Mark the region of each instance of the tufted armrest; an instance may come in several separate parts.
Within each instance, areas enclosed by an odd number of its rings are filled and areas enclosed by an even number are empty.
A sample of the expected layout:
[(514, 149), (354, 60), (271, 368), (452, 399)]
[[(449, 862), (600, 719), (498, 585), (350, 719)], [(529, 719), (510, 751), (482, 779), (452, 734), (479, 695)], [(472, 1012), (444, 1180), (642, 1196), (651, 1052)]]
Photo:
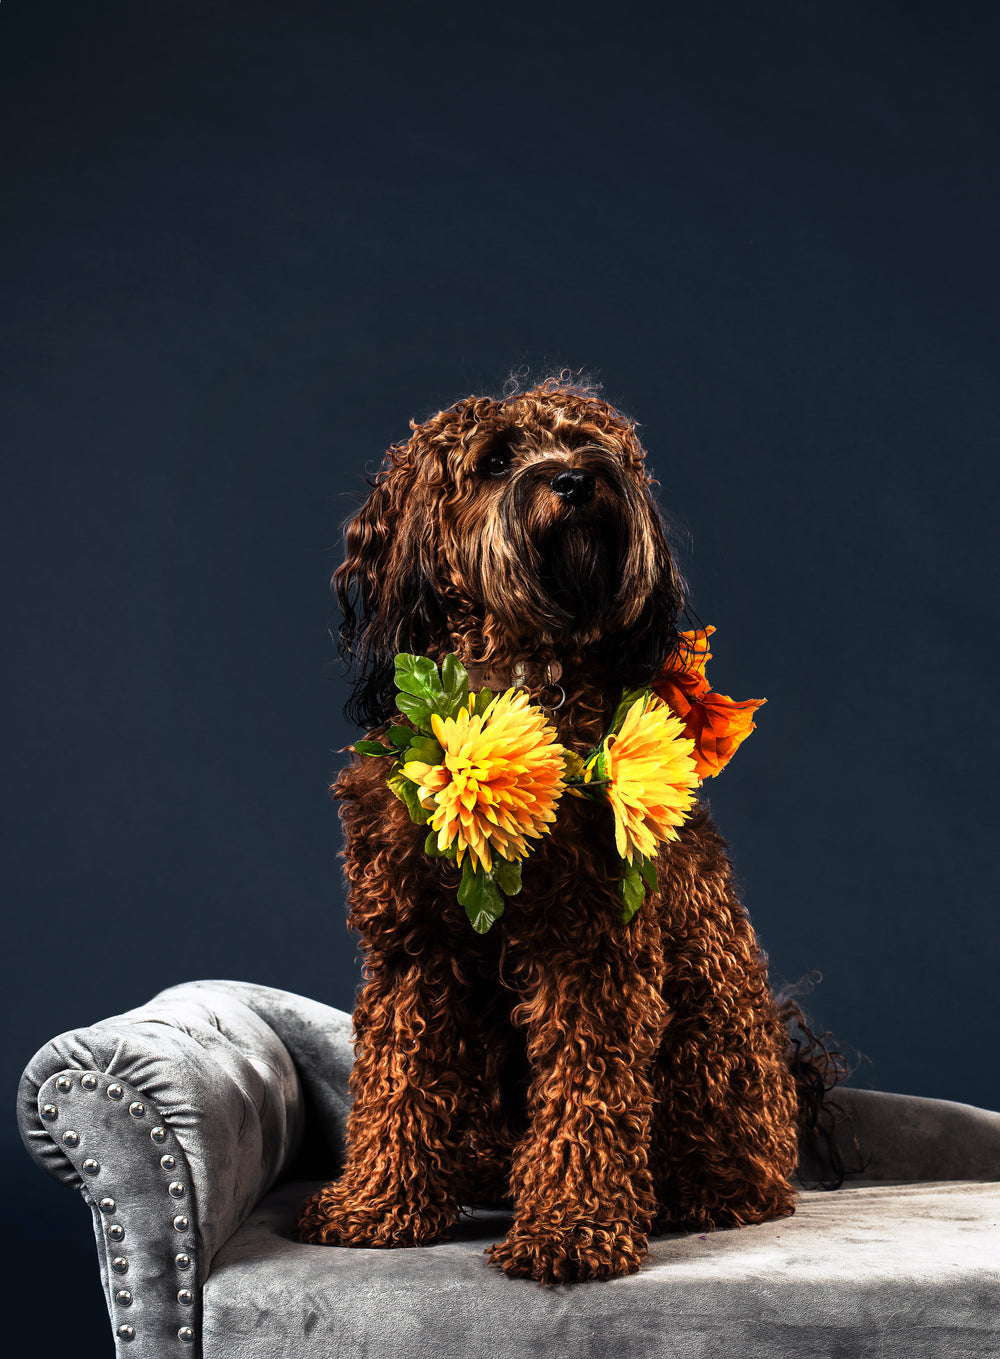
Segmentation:
[(201, 1290), (215, 1256), (278, 1176), (291, 1170), (302, 1148), (306, 1106), (314, 1108), (320, 1128), (312, 1130), (310, 1157), (332, 1173), (342, 1143), (351, 1055), (349, 1017), (339, 1012), (281, 991), (233, 982), (195, 982), (172, 988), (137, 1009), (52, 1039), (30, 1062), (21, 1080), (18, 1110), (20, 1132), (31, 1155), (50, 1175), (80, 1190), (91, 1208), (117, 1353), (140, 1359), (168, 1359), (171, 1354), (198, 1355)]

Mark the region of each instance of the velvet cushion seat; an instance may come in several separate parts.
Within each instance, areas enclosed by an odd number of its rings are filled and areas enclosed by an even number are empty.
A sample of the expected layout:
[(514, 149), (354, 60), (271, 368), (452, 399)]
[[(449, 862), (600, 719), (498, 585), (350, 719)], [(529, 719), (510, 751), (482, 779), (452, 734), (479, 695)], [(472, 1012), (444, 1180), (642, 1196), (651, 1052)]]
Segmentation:
[(550, 1288), (506, 1277), (489, 1265), (482, 1251), (502, 1236), (511, 1219), (500, 1212), (462, 1220), (453, 1241), (419, 1249), (386, 1251), (301, 1246), (289, 1234), (290, 1219), (312, 1184), (296, 1183), (271, 1192), (217, 1256), (204, 1298), (205, 1352), (235, 1359), (341, 1359), (538, 1359), (538, 1355), (585, 1359), (689, 1359), (862, 1358), (993, 1359), (997, 1354), (997, 1263), (1000, 1186), (948, 1181), (936, 1184), (868, 1185), (803, 1193), (795, 1217), (764, 1225), (702, 1236), (670, 1235), (653, 1239), (649, 1259), (639, 1274), (617, 1281)]
[(510, 1219), (500, 1212), (461, 1219), (452, 1241), (416, 1250), (376, 1250), (302, 1246), (290, 1234), (295, 1210), (320, 1177), (333, 1177), (343, 1157), (352, 1052), (348, 1015), (290, 993), (246, 983), (212, 980), (173, 987), (137, 1009), (55, 1037), (30, 1061), (20, 1083), (19, 1122), (27, 1148), (43, 1170), (80, 1191), (92, 1214), (117, 1359), (537, 1359), (869, 1359), (993, 1359), (1000, 1354), (1000, 1114), (944, 1101), (847, 1089), (836, 1092), (843, 1116), (835, 1134), (848, 1164), (858, 1168), (840, 1190), (802, 1192), (796, 1216), (740, 1230), (654, 1238), (642, 1271), (628, 1278), (553, 1288), (508, 1278), (487, 1263), (483, 1248), (503, 1237)]

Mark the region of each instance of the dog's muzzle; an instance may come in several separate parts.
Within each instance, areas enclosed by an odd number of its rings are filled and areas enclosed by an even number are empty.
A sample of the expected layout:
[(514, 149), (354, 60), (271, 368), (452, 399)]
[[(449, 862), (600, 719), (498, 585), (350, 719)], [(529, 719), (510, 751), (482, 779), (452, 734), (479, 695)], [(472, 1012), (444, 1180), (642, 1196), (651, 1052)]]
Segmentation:
[(551, 480), (550, 487), (553, 492), (573, 505), (582, 505), (587, 503), (593, 498), (595, 487), (595, 479), (592, 473), (583, 469), (572, 468), (559, 471)]

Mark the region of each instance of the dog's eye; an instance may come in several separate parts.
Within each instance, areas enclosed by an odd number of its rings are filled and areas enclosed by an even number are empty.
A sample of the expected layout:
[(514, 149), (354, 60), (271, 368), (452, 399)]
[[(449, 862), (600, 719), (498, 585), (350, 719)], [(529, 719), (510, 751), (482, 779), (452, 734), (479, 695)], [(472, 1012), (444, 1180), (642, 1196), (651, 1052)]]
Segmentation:
[(488, 453), (478, 464), (479, 470), (484, 476), (497, 477), (505, 475), (510, 469), (512, 460), (509, 452), (500, 450)]

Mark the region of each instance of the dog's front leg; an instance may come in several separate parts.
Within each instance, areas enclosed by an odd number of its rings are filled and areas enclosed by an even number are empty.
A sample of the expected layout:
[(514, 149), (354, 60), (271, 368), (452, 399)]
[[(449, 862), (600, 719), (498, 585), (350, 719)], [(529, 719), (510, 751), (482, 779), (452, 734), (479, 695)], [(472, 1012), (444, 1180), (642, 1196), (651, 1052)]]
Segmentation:
[(353, 1105), (347, 1128), (347, 1162), (340, 1178), (312, 1195), (303, 1206), (296, 1226), (301, 1240), (318, 1244), (381, 1247), (418, 1246), (443, 1238), (458, 1215), (457, 1176), (461, 1141), (466, 1124), (469, 1083), (464, 1068), (469, 1035), (461, 1020), (464, 1007), (450, 961), (412, 963), (370, 963), (370, 977), (360, 996), (354, 1018), (359, 1047), (351, 1079)]
[(513, 1016), (525, 1026), (532, 1079), (529, 1094), (530, 1129), (515, 1152), (511, 1180), (516, 1216), (506, 1240), (490, 1249), (490, 1260), (512, 1276), (528, 1277), (549, 1284), (635, 1273), (646, 1251), (654, 1204), (647, 1152), (652, 1100), (649, 1068), (665, 1016), (658, 989), (644, 974), (623, 937), (601, 939), (597, 955), (571, 958), (557, 948), (536, 965), (535, 984)]

